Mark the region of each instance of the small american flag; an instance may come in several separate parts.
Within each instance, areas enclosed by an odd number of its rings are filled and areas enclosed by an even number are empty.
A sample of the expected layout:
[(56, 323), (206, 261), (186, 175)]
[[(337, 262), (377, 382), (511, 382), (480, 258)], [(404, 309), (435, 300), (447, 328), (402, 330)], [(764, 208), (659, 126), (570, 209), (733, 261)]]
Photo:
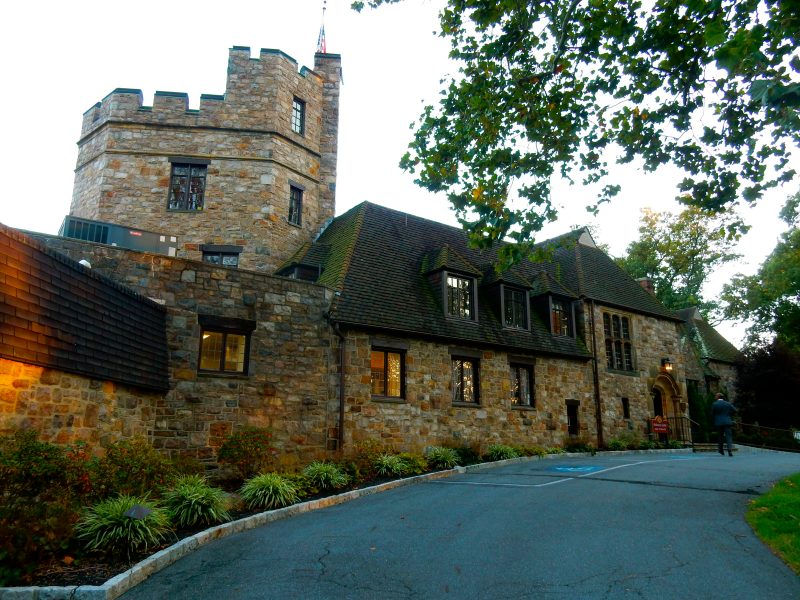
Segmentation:
[(323, 23), (320, 28), (316, 53), (326, 53), (326, 45), (324, 25)]

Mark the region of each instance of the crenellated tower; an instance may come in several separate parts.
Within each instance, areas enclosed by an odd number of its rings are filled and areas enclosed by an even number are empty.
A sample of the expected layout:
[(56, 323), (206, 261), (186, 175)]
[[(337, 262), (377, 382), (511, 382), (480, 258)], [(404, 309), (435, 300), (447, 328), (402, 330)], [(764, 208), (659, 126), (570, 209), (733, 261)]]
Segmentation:
[(301, 245), (312, 238), (334, 215), (341, 55), (316, 53), (314, 69), (300, 68), (294, 59), (278, 50), (264, 49), (253, 59), (248, 47), (233, 47), (230, 51), (225, 95), (202, 94), (199, 109), (189, 110), (187, 94), (157, 91), (152, 106), (144, 106), (141, 90), (118, 88), (84, 114), (70, 215), (178, 237), (178, 255), (271, 273)]

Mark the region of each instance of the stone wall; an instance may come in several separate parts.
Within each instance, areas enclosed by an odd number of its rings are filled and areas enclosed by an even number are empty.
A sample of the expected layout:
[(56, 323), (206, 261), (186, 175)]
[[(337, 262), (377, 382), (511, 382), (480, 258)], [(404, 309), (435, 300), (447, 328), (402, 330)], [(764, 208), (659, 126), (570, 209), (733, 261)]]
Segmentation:
[[(77, 260), (88, 259), (94, 271), (114, 277), (117, 281), (162, 304), (167, 312), (166, 326), (169, 357), (169, 391), (154, 400), (150, 437), (158, 448), (211, 461), (227, 434), (245, 424), (272, 428), (283, 466), (291, 466), (325, 455), (330, 428), (337, 426), (336, 366), (331, 354), (331, 330), (324, 318), (332, 292), (315, 284), (203, 263), (45, 235), (47, 244)], [(245, 375), (211, 374), (197, 371), (201, 332), (198, 315), (248, 320), (256, 323), (250, 339), (249, 372)]]
[(153, 428), (155, 407), (162, 394), (123, 385), (0, 358), (0, 435), (8, 435), (18, 430), (32, 429), (38, 432), (41, 440), (62, 444), (84, 441), (91, 444), (104, 446), (125, 438), (149, 435)]
[(346, 337), (345, 449), (365, 439), (376, 439), (399, 450), (420, 450), (428, 445), (446, 444), (451, 445), (470, 444), (479, 446), (483, 451), (491, 443), (550, 446), (563, 444), (568, 438), (566, 399), (579, 401), (579, 424), (581, 435), (592, 441), (595, 437), (595, 416), (591, 371), (587, 362), (541, 357), (533, 359), (536, 388), (535, 408), (514, 407), (511, 402), (511, 373), (508, 353), (471, 347), (465, 351), (480, 355), (480, 402), (475, 406), (452, 405), (451, 348), (447, 344), (414, 339), (405, 339), (406, 395), (402, 401), (372, 398), (370, 384), (370, 356), (373, 340), (368, 333), (349, 332)]
[[(152, 107), (143, 106), (141, 90), (117, 89), (84, 114), (70, 214), (179, 237), (179, 257), (201, 259), (201, 244), (243, 246), (239, 267), (272, 273), (304, 243), (313, 238), (334, 214), (337, 147), (339, 88), (342, 64), (339, 55), (317, 54), (315, 67), (320, 73), (299, 67), (293, 59), (278, 51), (262, 50), (258, 59), (251, 59), (249, 48), (232, 48), (225, 96), (202, 96), (200, 110), (189, 110), (186, 94), (156, 93)], [(172, 157), (208, 160), (203, 211), (167, 211)], [(300, 226), (288, 222), (290, 184), (303, 190), (302, 220)], [(290, 128), (293, 98), (305, 101), (305, 131), (300, 135)]]

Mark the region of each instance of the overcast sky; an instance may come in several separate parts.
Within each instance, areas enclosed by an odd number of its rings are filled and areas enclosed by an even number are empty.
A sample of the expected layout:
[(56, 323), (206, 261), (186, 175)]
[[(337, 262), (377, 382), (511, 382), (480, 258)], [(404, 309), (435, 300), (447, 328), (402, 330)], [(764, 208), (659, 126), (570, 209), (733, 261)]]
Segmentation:
[[(7, 4), (0, 28), (3, 91), (0, 95), (0, 110), (5, 122), (0, 150), (4, 193), (0, 202), (0, 222), (18, 228), (55, 233), (69, 210), (82, 114), (118, 86), (142, 89), (145, 105), (152, 105), (154, 91), (188, 92), (191, 109), (199, 106), (200, 93), (224, 94), (229, 47), (248, 46), (256, 57), (260, 48), (278, 48), (311, 68), (322, 16), (322, 0), (152, 1), (45, 0)], [(440, 0), (407, 0), (401, 4), (359, 14), (349, 10), (350, 0), (328, 0), (325, 21), (328, 52), (342, 54), (344, 83), (341, 92), (337, 194), (337, 215), (366, 200), (439, 221), (456, 224), (446, 199), (421, 190), (397, 165), (411, 138), (410, 124), (418, 117), (424, 104), (436, 102), (440, 77), (456, 68), (447, 61), (448, 42), (433, 35)], [(679, 211), (673, 200), (679, 175), (670, 168), (648, 176), (628, 165), (617, 174), (624, 191), (594, 219), (583, 208), (592, 198), (593, 190), (554, 182), (554, 201), (562, 208), (559, 222), (548, 225), (540, 239), (562, 234), (577, 225), (595, 225), (598, 239), (619, 256), (636, 236), (640, 209)], [(752, 273), (772, 249), (783, 227), (776, 215), (786, 197), (798, 187), (794, 186), (774, 191), (756, 209), (748, 211), (745, 219), (755, 227), (741, 243), (741, 263), (715, 274), (706, 290), (713, 293), (737, 271)], [(719, 330), (738, 345), (744, 328), (725, 324)]]

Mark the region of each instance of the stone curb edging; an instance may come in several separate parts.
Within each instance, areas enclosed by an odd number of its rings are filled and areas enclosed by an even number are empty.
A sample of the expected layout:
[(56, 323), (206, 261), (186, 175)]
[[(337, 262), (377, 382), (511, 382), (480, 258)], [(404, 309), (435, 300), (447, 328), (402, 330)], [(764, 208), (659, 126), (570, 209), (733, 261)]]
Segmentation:
[[(482, 463), (395, 480), (384, 483), (257, 514), (213, 527), (181, 540), (141, 561), (126, 571), (115, 576), (100, 586), (40, 587), (26, 587), (0, 588), (0, 600), (114, 600), (149, 577), (209, 542), (299, 514), (343, 503), (377, 493), (426, 481), (444, 478), (469, 472), (486, 470), (501, 466), (538, 460), (556, 460), (562, 458), (586, 456), (586, 453), (565, 453), (528, 457), (522, 457)], [(692, 453), (690, 449), (602, 452), (609, 455), (642, 454), (658, 453), (665, 454)]]

